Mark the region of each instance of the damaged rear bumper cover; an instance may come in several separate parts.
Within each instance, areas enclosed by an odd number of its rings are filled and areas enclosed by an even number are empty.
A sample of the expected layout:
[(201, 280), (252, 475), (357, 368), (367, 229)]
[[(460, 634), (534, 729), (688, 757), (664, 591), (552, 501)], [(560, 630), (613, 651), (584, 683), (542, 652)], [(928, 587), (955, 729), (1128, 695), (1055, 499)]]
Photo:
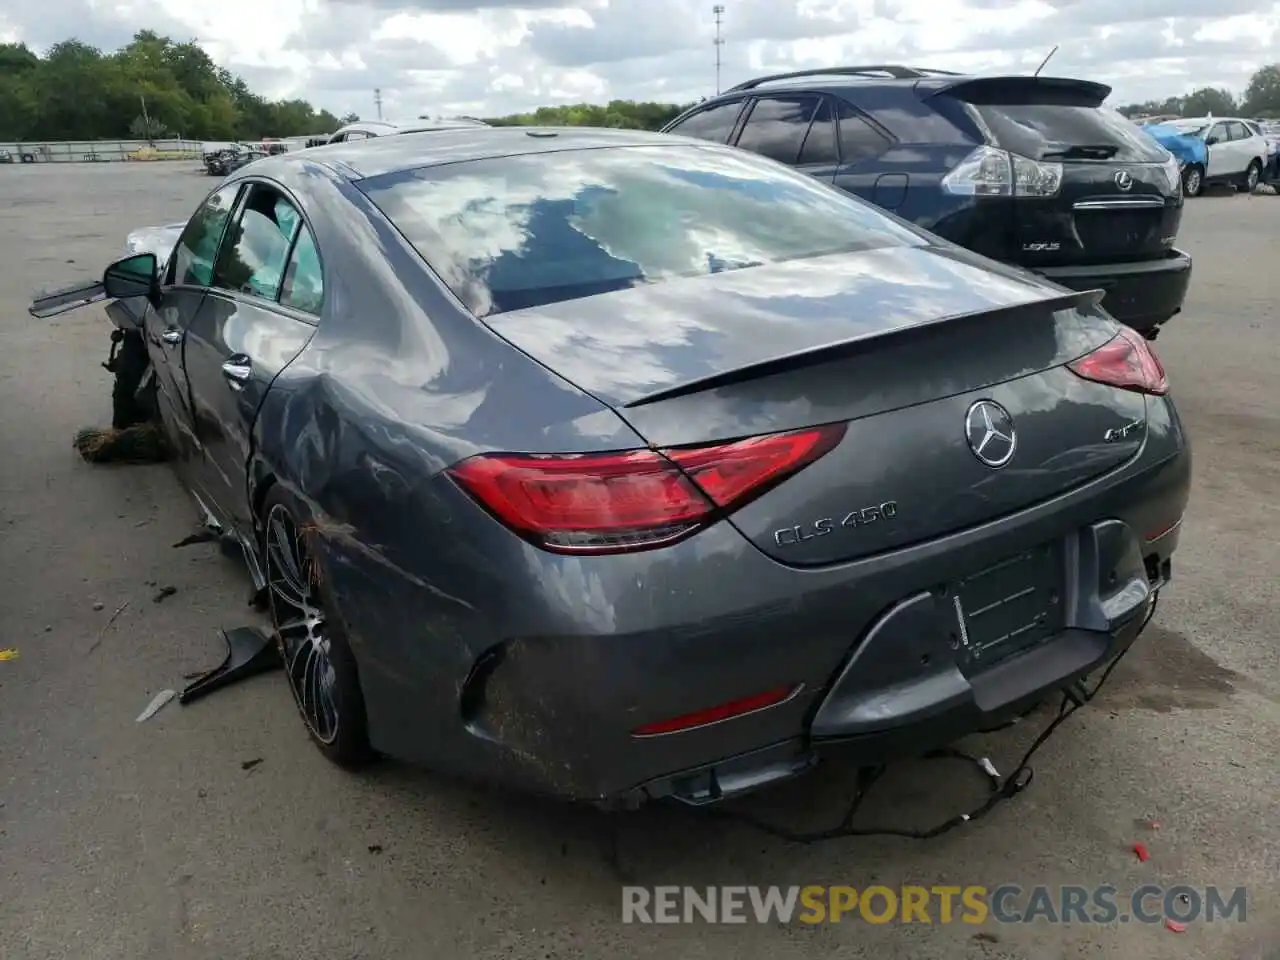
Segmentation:
[[(342, 601), (344, 627), (357, 657), (373, 746), (385, 754), (446, 772), (564, 799), (621, 807), (665, 796), (696, 804), (721, 800), (802, 774), (826, 756), (852, 765), (871, 765), (928, 751), (1016, 716), (1084, 675), (1093, 673), (1133, 643), (1156, 592), (1168, 582), (1188, 496), (1191, 456), (1171, 407), (1150, 405), (1152, 431), (1143, 454), (1113, 475), (993, 523), (855, 562), (806, 570), (778, 565), (725, 523), (664, 551), (664, 564), (640, 566), (633, 554), (577, 567), (529, 547), (524, 561), (545, 567), (529, 580), (538, 590), (473, 579), (481, 567), (467, 567), (454, 583), (423, 584), (332, 539), (324, 546), (326, 574)], [(637, 735), (647, 725), (714, 707), (786, 684), (791, 694), (755, 711), (675, 732)], [(718, 563), (735, 572), (718, 596), (689, 595), (688, 565)], [(470, 509), (460, 498), (447, 508)], [(450, 497), (443, 485), (429, 495)]]

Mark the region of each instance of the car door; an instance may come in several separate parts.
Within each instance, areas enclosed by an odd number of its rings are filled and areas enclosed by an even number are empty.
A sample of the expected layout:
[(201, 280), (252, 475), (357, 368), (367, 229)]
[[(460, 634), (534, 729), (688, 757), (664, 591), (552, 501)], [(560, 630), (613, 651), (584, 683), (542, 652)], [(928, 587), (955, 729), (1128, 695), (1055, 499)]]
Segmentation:
[(1254, 132), (1246, 123), (1239, 121), (1229, 121), (1227, 124), (1235, 157), (1235, 165), (1242, 173), (1247, 170), (1249, 166), (1261, 153), (1265, 155), (1265, 149), (1259, 151)]
[(1243, 168), (1237, 169), (1236, 161), (1230, 141), (1229, 132), (1226, 124), (1221, 121), (1210, 126), (1205, 138), (1207, 153), (1207, 176), (1212, 178), (1225, 177), (1242, 172)]
[(294, 199), (280, 185), (256, 179), (249, 182), (224, 237), (214, 269), (213, 282), (189, 330), (185, 357), (195, 428), (204, 452), (202, 487), (209, 492), (217, 518), (251, 543), (253, 528), (246, 469), (253, 450), (253, 428), (260, 405), (276, 375), (296, 357), (314, 334), (323, 299), (322, 273), (314, 236)]
[(162, 276), (159, 304), (145, 312), (144, 331), (156, 378), (158, 406), (168, 439), (173, 447), (178, 467), (185, 480), (192, 481), (198, 475), (202, 452), (195, 430), (184, 364), (188, 333), (211, 283), (215, 258), (240, 188), (239, 184), (229, 184), (214, 190), (199, 207), (182, 232)]

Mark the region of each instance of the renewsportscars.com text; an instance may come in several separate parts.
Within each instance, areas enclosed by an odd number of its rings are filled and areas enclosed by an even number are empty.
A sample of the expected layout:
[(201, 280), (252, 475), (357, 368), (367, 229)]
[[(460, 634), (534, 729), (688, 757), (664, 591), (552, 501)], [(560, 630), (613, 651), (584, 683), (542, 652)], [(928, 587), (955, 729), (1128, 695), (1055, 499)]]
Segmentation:
[(622, 919), (624, 923), (793, 923), (817, 924), (838, 922), (950, 924), (1016, 923), (1087, 924), (1137, 923), (1160, 924), (1167, 919), (1182, 923), (1246, 920), (1247, 890), (1242, 888), (1143, 885), (1124, 895), (1115, 886), (1022, 886), (1008, 884), (995, 887), (949, 885), (888, 887), (815, 886), (627, 887), (622, 888)]

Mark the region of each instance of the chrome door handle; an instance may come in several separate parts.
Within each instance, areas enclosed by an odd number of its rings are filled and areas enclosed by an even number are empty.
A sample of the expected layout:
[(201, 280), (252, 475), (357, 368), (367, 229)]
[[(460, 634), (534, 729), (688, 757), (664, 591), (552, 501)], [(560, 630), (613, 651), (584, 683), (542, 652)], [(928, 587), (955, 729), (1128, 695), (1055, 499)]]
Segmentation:
[(230, 358), (221, 364), (221, 371), (233, 390), (242, 390), (243, 386), (252, 376), (252, 366), (248, 359), (240, 354)]
[(164, 330), (161, 334), (161, 340), (165, 343), (171, 345), (176, 345), (181, 343), (185, 334), (180, 328), (171, 327)]

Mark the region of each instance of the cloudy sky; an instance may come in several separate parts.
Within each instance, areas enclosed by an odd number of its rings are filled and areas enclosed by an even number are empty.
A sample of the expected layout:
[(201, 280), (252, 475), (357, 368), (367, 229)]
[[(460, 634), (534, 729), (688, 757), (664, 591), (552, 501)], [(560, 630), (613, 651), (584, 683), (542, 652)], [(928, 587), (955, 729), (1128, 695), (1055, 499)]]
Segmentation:
[[(243, 75), (254, 88), (270, 97), (301, 96), (334, 112), (375, 116), (373, 89), (381, 88), (384, 116), (447, 114), (497, 115), (554, 103), (624, 99), (688, 101), (716, 90), (713, 0), (584, 0), (569, 7), (563, 0), (44, 0), (0, 13), (0, 38), (24, 40), (38, 50), (72, 36), (110, 50), (124, 44), (137, 29), (150, 28), (177, 39), (198, 39), (219, 63)], [(1242, 90), (1254, 68), (1280, 57), (1280, 3), (1273, 0), (723, 0), (723, 86), (763, 72), (839, 63), (895, 62), (983, 72), (1032, 70), (1055, 43), (1062, 46), (1046, 72), (1086, 77), (1112, 84), (1117, 104), (1181, 93), (1205, 84)]]

